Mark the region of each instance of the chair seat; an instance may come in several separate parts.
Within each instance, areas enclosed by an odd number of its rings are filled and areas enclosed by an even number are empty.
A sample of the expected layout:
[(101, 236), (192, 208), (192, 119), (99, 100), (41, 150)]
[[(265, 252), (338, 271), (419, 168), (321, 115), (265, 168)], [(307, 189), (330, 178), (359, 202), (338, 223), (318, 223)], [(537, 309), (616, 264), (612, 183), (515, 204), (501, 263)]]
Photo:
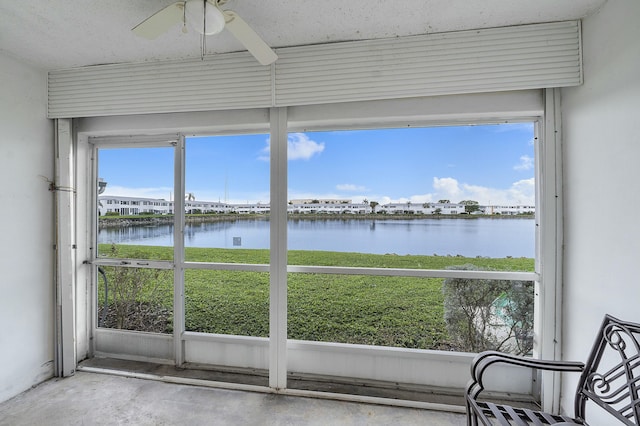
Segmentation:
[[(640, 426), (640, 344), (640, 323), (622, 321), (610, 315), (605, 315), (587, 362), (543, 360), (490, 351), (480, 352), (474, 359), (471, 366), (471, 379), (466, 389), (467, 419), (469, 426), (476, 426), (480, 423), (486, 426), (497, 425), (510, 426), (578, 424), (587, 424), (589, 420), (586, 412), (587, 404), (601, 407), (603, 413), (607, 413), (612, 417), (607, 424), (623, 424), (629, 426)], [(478, 401), (478, 397), (484, 389), (484, 374), (490, 366), (498, 363), (544, 371), (569, 372), (581, 372), (574, 400), (574, 418), (490, 403)]]
[(522, 408), (517, 408), (506, 405), (502, 405), (486, 402), (472, 401), (474, 411), (480, 414), (480, 419), (484, 424), (493, 425), (508, 426), (515, 425), (520, 426), (537, 425), (557, 425), (561, 424), (572, 425), (579, 425), (583, 424), (570, 417), (557, 415), (553, 415), (548, 413)]

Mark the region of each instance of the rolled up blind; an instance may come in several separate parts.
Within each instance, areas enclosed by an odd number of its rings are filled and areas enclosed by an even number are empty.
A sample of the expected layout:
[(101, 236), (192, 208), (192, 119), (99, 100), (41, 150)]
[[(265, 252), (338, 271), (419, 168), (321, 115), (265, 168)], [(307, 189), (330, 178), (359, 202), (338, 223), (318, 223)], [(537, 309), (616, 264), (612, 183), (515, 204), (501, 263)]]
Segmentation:
[(49, 72), (48, 114), (50, 118), (61, 118), (258, 108), (426, 96), (574, 86), (582, 83), (580, 22), (569, 21), (375, 40), (348, 42), (276, 49), (279, 59), (268, 67), (261, 66), (249, 53), (230, 53), (194, 60), (97, 66)]

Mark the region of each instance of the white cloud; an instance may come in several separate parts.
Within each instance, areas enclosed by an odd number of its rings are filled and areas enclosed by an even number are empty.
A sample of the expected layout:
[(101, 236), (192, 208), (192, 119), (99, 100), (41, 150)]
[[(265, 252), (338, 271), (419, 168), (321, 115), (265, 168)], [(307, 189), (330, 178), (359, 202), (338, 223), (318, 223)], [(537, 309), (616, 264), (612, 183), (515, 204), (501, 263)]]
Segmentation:
[(367, 191), (366, 187), (358, 185), (352, 184), (338, 184), (337, 186), (336, 184), (336, 189), (342, 191)]
[[(311, 157), (324, 151), (325, 145), (323, 142), (317, 142), (312, 140), (304, 133), (291, 133), (288, 137), (288, 160), (300, 160), (298, 159), (307, 160), (311, 158)], [(267, 146), (263, 149), (259, 159), (267, 161), (269, 160), (270, 146), (270, 139), (266, 140)]]
[(526, 204), (533, 204), (535, 201), (535, 180), (536, 179), (532, 178), (521, 180), (513, 183), (509, 191), (515, 197), (519, 197), (521, 196), (523, 200), (527, 200)]
[(325, 144), (316, 142), (312, 140), (304, 133), (291, 133), (288, 138), (288, 159), (293, 160), (302, 159), (306, 160), (310, 158), (315, 154), (320, 153), (324, 150)]
[(376, 200), (382, 204), (393, 203), (405, 203), (409, 201), (416, 204), (420, 204), (428, 202), (437, 202), (438, 200), (447, 199), (453, 202), (458, 202), (462, 200), (473, 200), (477, 201), (482, 205), (534, 205), (535, 201), (535, 179), (533, 178), (518, 181), (513, 183), (507, 188), (494, 188), (464, 183), (460, 183), (457, 179), (449, 177), (442, 178), (434, 177), (433, 182), (433, 192), (422, 194), (417, 194), (406, 197), (394, 198), (387, 196), (370, 196), (368, 200)]
[(534, 158), (531, 157), (527, 155), (524, 155), (520, 157), (520, 163), (514, 166), (514, 170), (523, 171), (529, 170), (533, 169), (534, 165)]
[(443, 178), (433, 177), (433, 186), (437, 193), (444, 193), (450, 196), (446, 199), (457, 198), (461, 191), (457, 180), (453, 178)]
[[(434, 176), (433, 183), (433, 192), (418, 194), (397, 198), (382, 194), (366, 193), (361, 186), (349, 184), (338, 185), (336, 190), (353, 192), (348, 196), (337, 192), (314, 193), (298, 191), (289, 189), (288, 199), (338, 199), (347, 198), (359, 203), (364, 199), (371, 201), (376, 201), (381, 204), (410, 202), (416, 204), (421, 204), (446, 199), (456, 202), (463, 200), (476, 200), (482, 205), (535, 205), (535, 179), (531, 178), (513, 182), (508, 188), (494, 188), (462, 183), (451, 177), (439, 178)], [(149, 198), (156, 198), (169, 200), (174, 198), (173, 188), (168, 187), (148, 188), (132, 188), (109, 185), (103, 195), (112, 195)], [(235, 204), (252, 203), (269, 203), (269, 192), (244, 193), (238, 192), (229, 195), (227, 202)], [(218, 193), (195, 190), (196, 200), (207, 201), (225, 201)]]

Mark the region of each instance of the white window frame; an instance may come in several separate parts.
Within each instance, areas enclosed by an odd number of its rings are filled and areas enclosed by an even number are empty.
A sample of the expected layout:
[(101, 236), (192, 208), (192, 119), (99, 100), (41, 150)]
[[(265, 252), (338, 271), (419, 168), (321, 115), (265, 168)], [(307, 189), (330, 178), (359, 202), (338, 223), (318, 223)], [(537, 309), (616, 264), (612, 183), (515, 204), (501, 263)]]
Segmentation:
[[(286, 272), (318, 272), (323, 268), (303, 266), (286, 266), (286, 138), (289, 131), (356, 129), (379, 127), (451, 125), (532, 121), (537, 123), (538, 150), (536, 179), (538, 195), (537, 224), (543, 231), (538, 233), (536, 288), (536, 335), (536, 356), (559, 359), (560, 336), (561, 224), (561, 157), (557, 89), (527, 91), (434, 97), (237, 111), (111, 117), (76, 120), (79, 161), (78, 174), (79, 190), (91, 195), (96, 177), (91, 171), (91, 150), (86, 148), (89, 137), (112, 135), (144, 135), (175, 132), (184, 135), (206, 135), (244, 133), (270, 130), (272, 139), (271, 202), (271, 218), (273, 225), (271, 233), (271, 288), (270, 339), (230, 336), (191, 334), (183, 331), (179, 337), (152, 336), (141, 333), (96, 329), (95, 324), (75, 342), (78, 359), (97, 353), (90, 343), (101, 332), (106, 353), (135, 359), (170, 361), (180, 363), (193, 354), (204, 352), (207, 344), (213, 344), (228, 358), (243, 360), (251, 359), (270, 369), (269, 387), (286, 392), (286, 371), (308, 370), (309, 363), (315, 363), (320, 374), (332, 374), (328, 367), (342, 364), (346, 358), (368, 369), (372, 362), (386, 364), (390, 367), (377, 369), (399, 372), (406, 377), (419, 375), (428, 381), (439, 375), (434, 386), (457, 387), (468, 379), (469, 354), (346, 345), (334, 343), (286, 341)], [(95, 222), (78, 219), (76, 226), (86, 238), (78, 240), (79, 255), (91, 262), (94, 253), (91, 228)], [(556, 408), (559, 388), (557, 375), (543, 379), (542, 400), (545, 408)], [(79, 198), (78, 214), (92, 218), (95, 195)], [(79, 321), (91, 319), (92, 301), (78, 300)], [(447, 276), (451, 271), (411, 271), (418, 276)], [(392, 271), (352, 270), (338, 267), (339, 273), (397, 273)], [(91, 283), (91, 273), (78, 270), (78, 283)], [(124, 346), (133, 344), (138, 348), (129, 353), (119, 353)], [(494, 273), (464, 272), (475, 278)], [(513, 279), (522, 279), (524, 273), (514, 273)], [(394, 381), (404, 381), (396, 375)], [(212, 362), (225, 361), (219, 357)], [(176, 286), (176, 297), (181, 290)], [(177, 206), (175, 212), (184, 211)]]

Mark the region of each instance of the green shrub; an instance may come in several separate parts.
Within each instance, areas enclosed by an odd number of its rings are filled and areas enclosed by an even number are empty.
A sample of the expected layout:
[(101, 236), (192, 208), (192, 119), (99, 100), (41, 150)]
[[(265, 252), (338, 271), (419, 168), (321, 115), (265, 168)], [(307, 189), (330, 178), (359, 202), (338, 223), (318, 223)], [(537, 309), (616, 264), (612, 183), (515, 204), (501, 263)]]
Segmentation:
[[(444, 305), (444, 319), (453, 346), (456, 350), (468, 352), (480, 352), (486, 350), (496, 350), (521, 355), (529, 355), (533, 346), (533, 308), (534, 304), (533, 283), (524, 281), (488, 279), (448, 278), (443, 281)], [(449, 266), (447, 269), (462, 270), (489, 270), (470, 264)]]
[[(108, 281), (101, 280), (98, 291), (100, 311), (99, 313), (100, 325), (104, 327), (140, 331), (163, 332), (167, 333), (172, 331), (171, 315), (171, 294), (173, 274), (170, 270), (114, 266), (110, 268), (106, 266), (102, 268)], [(118, 257), (118, 248), (115, 244), (111, 246), (110, 257)], [(105, 294), (108, 299), (105, 307)]]

